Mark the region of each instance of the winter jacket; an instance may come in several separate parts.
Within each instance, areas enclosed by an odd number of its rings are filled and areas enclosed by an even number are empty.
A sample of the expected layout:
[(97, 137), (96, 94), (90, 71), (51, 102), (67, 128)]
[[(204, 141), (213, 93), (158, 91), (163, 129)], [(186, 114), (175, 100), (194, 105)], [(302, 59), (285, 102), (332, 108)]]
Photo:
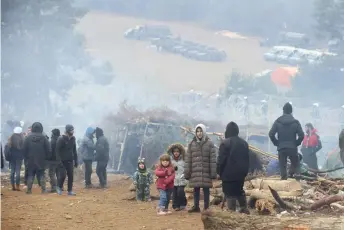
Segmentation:
[[(304, 138), (304, 133), (301, 126), (300, 122), (294, 118), (291, 114), (285, 114), (281, 116), (274, 122), (274, 123), (269, 133), (269, 135), (270, 139), (275, 146), (277, 146), (277, 150), (279, 151), (283, 149), (294, 149), (301, 145), (302, 142)], [(276, 137), (276, 133), (277, 135), (277, 140)]]
[[(185, 155), (185, 149), (183, 145), (179, 144), (173, 144), (171, 145), (170, 145), (167, 151), (168, 153), (171, 157), (171, 163), (173, 164), (175, 171), (174, 187), (175, 186), (186, 186), (187, 182), (185, 178), (184, 172), (185, 168), (185, 163), (184, 159)], [(178, 148), (180, 152), (180, 155), (178, 159), (175, 159), (175, 158), (172, 151), (176, 148)]]
[(304, 156), (306, 155), (310, 155), (315, 154), (322, 148), (322, 144), (320, 138), (317, 134), (317, 130), (315, 129), (313, 129), (310, 133), (305, 135), (302, 144), (301, 151)]
[(10, 148), (9, 144), (6, 144), (5, 147), (5, 159), (10, 162), (14, 162), (18, 160), (23, 160), (24, 158), (24, 152), (23, 148), (24, 136), (20, 133), (14, 133), (10, 138), (12, 142), (12, 146)]
[(78, 158), (76, 148), (76, 144), (75, 137), (73, 136), (70, 137), (66, 135), (63, 135), (59, 137), (56, 142), (56, 157), (58, 161), (74, 161), (74, 165), (78, 163)]
[(210, 138), (206, 136), (206, 129), (204, 125), (200, 124), (195, 127), (195, 134), (198, 127), (202, 128), (203, 132), (203, 137), (201, 141), (195, 136), (188, 146), (185, 158), (185, 169), (184, 171), (185, 179), (189, 181), (189, 187), (193, 188), (197, 187), (208, 188), (212, 188), (212, 179), (216, 179), (216, 150), (214, 145)]
[(49, 142), (46, 138), (42, 133), (43, 131), (43, 127), (41, 123), (37, 122), (35, 122), (32, 126), (32, 132), (25, 138), (24, 143), (24, 158), (26, 162), (28, 168), (43, 169), (45, 169), (45, 164), (47, 159), (48, 160), (51, 156), (51, 150)]
[(97, 139), (95, 147), (96, 152), (95, 159), (97, 161), (104, 161), (108, 162), (109, 160), (109, 143), (106, 137), (104, 136), (103, 131), (102, 129), (98, 128), (96, 128), (96, 137)]
[(340, 154), (341, 160), (344, 166), (344, 129), (343, 129), (340, 134), (339, 138), (339, 142)]
[(18, 149), (15, 147), (8, 147), (7, 144), (5, 148), (6, 150), (6, 154), (5, 152), (6, 158), (6, 160), (10, 162), (19, 160), (23, 160), (24, 158), (24, 149)]
[(220, 177), (222, 181), (226, 182), (237, 181), (243, 181), (247, 175), (249, 170), (249, 160), (250, 162), (249, 153), (249, 147), (247, 142), (238, 136), (239, 132), (239, 128), (237, 124), (231, 121), (227, 126), (225, 134), (225, 140), (223, 140), (219, 148), (219, 153), (217, 163), (217, 173)]
[(158, 189), (166, 190), (169, 189), (173, 189), (174, 185), (175, 173), (175, 171), (172, 164), (171, 164), (167, 167), (166, 168), (160, 165), (157, 166), (155, 171), (155, 175), (158, 177), (156, 182), (157, 188)]
[(88, 128), (87, 129), (84, 137), (81, 141), (80, 146), (80, 153), (79, 153), (82, 157), (83, 160), (95, 160), (95, 156), (94, 151), (95, 151), (95, 147), (93, 139), (93, 134), (95, 130), (93, 128), (90, 127)]

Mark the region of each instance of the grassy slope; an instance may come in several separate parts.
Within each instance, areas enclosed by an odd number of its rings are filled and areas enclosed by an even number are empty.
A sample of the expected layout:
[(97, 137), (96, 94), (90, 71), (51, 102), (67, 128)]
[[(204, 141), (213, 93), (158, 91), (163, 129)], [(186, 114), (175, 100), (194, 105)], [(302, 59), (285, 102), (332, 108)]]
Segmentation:
[[(225, 76), (233, 70), (236, 70), (247, 73), (253, 73), (261, 71), (268, 68), (275, 68), (276, 64), (264, 62), (262, 55), (265, 50), (259, 47), (258, 40), (251, 38), (246, 40), (230, 39), (217, 35), (212, 31), (201, 28), (194, 25), (184, 23), (172, 22), (158, 22), (106, 13), (98, 12), (90, 12), (81, 20), (78, 29), (85, 34), (87, 42), (87, 48), (90, 49), (93, 55), (110, 61), (113, 65), (118, 76), (125, 79), (125, 81), (134, 81), (140, 83), (154, 84), (167, 90), (172, 91), (185, 91), (191, 89), (207, 91), (211, 93), (216, 91), (223, 86)], [(200, 62), (187, 59), (180, 56), (169, 54), (162, 54), (146, 48), (148, 42), (127, 41), (123, 36), (124, 31), (139, 24), (149, 24), (156, 23), (167, 24), (175, 34), (179, 34), (182, 38), (195, 41), (222, 49), (226, 51), (228, 55), (228, 61), (221, 63)]]

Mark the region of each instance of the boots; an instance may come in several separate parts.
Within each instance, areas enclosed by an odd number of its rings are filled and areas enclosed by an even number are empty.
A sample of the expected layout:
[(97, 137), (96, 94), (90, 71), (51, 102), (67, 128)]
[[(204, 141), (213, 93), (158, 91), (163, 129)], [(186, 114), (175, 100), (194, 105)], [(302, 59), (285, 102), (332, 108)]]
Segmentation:
[(239, 196), (238, 199), (238, 203), (239, 201), (240, 208), (239, 212), (242, 213), (247, 214), (249, 215), (250, 213), (248, 209), (247, 204), (246, 196)]
[(12, 184), (12, 191), (16, 191), (16, 188), (14, 184)]
[(20, 185), (18, 183), (16, 186), (16, 190), (18, 191), (22, 191), (20, 189)]
[(227, 197), (227, 204), (228, 210), (233, 211), (235, 212), (236, 210), (236, 198), (234, 197)]

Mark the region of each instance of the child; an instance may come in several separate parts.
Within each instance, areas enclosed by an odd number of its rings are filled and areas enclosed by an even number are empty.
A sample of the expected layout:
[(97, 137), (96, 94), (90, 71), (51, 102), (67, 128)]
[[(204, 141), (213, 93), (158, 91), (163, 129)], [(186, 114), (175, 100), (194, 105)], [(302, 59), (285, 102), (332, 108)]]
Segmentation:
[(163, 154), (160, 158), (160, 164), (158, 164), (156, 168), (155, 173), (158, 178), (156, 182), (160, 195), (159, 208), (158, 215), (164, 215), (172, 213), (168, 210), (168, 208), (172, 191), (174, 187), (175, 171), (171, 162), (170, 156), (167, 154)]
[(187, 182), (184, 177), (184, 171), (185, 163), (184, 159), (185, 153), (185, 149), (183, 145), (176, 143), (178, 144), (173, 144), (169, 147), (167, 152), (168, 152), (171, 157), (171, 162), (174, 166), (175, 171), (175, 175), (173, 193), (173, 202), (172, 206), (175, 211), (185, 210), (187, 203), (187, 201), (184, 190)]
[(133, 177), (134, 181), (135, 182), (133, 182), (136, 188), (136, 200), (139, 201), (151, 201), (150, 196), (150, 186), (153, 182), (153, 178), (151, 173), (147, 171), (146, 164), (145, 166), (144, 158), (139, 158), (138, 161), (138, 168)]

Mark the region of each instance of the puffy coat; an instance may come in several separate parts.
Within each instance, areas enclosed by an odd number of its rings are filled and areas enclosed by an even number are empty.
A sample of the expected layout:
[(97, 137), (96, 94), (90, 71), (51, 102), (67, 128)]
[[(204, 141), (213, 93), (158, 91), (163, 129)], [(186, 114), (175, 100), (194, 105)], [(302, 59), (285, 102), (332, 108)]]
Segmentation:
[[(171, 157), (171, 161), (175, 169), (175, 173), (174, 186), (186, 186), (187, 182), (187, 181), (185, 178), (184, 172), (185, 168), (185, 163), (184, 159), (185, 155), (185, 149), (183, 145), (176, 143), (178, 144), (174, 144), (170, 145), (167, 151), (168, 153)], [(178, 148), (180, 152), (180, 155), (178, 159), (175, 159), (175, 158), (172, 151), (176, 148)]]
[[(277, 145), (277, 150), (279, 151), (283, 149), (296, 149), (302, 142), (304, 138), (304, 133), (301, 126), (300, 122), (294, 118), (291, 114), (285, 114), (281, 116), (280, 116), (274, 123), (269, 133), (269, 136), (272, 142), (276, 147)], [(276, 137), (276, 133), (277, 135), (277, 140)]]
[(44, 169), (45, 167), (46, 160), (50, 159), (51, 157), (51, 150), (49, 142), (47, 138), (42, 134), (43, 130), (43, 127), (41, 123), (37, 122), (35, 122), (32, 126), (32, 132), (25, 138), (24, 143), (24, 159), (26, 160), (28, 168), (40, 169)]
[(175, 171), (172, 164), (171, 164), (167, 167), (166, 168), (160, 165), (157, 166), (155, 172), (155, 174), (158, 178), (156, 182), (157, 188), (158, 189), (166, 190), (169, 189), (173, 189), (174, 185), (175, 173)]
[(185, 169), (184, 171), (185, 179), (189, 181), (189, 187), (196, 188), (194, 187), (208, 188), (212, 188), (212, 179), (216, 179), (216, 150), (214, 145), (210, 138), (206, 136), (206, 129), (204, 125), (201, 124), (196, 126), (195, 131), (200, 127), (203, 131), (203, 136), (202, 140), (198, 140), (195, 136), (188, 146), (185, 158)]

